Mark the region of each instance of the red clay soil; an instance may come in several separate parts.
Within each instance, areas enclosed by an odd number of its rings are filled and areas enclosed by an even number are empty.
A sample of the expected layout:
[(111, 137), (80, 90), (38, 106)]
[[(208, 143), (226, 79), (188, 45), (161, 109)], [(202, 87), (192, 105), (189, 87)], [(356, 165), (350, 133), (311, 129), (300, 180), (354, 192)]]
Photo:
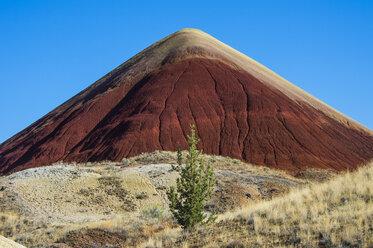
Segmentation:
[(83, 100), (77, 96), (44, 117), (0, 146), (0, 173), (7, 174), (27, 168), (47, 165), (61, 160), (82, 162), (108, 160), (120, 161), (124, 157), (128, 157), (156, 150), (176, 150), (179, 143), (184, 150), (187, 146), (186, 136), (190, 130), (190, 124), (195, 124), (197, 133), (201, 140), (200, 147), (205, 153), (222, 155), (240, 159), (255, 164), (286, 170), (293, 173), (310, 168), (330, 168), (337, 171), (356, 168), (360, 164), (373, 158), (373, 136), (363, 130), (349, 127), (329, 117), (305, 102), (294, 101), (278, 90), (267, 86), (251, 75), (218, 60), (203, 58), (190, 58), (171, 64), (166, 64), (136, 83), (125, 83), (111, 89), (110, 85), (118, 82), (116, 75), (109, 76), (93, 93), (87, 94)]

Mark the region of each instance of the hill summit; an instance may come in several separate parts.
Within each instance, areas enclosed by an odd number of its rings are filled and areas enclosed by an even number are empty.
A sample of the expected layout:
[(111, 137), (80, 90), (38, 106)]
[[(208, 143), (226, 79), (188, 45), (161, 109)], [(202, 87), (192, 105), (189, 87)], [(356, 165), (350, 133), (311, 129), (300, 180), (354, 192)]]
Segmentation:
[(22, 131), (0, 145), (0, 173), (7, 174), (28, 168), (46, 165), (59, 161), (73, 161), (80, 162), (109, 160), (118, 161), (123, 158), (157, 150), (175, 150), (179, 144), (183, 150), (187, 147), (186, 136), (189, 132), (191, 124), (195, 124), (197, 136), (201, 139), (200, 145), (205, 153), (234, 157), (255, 164), (268, 166), (293, 172), (301, 171), (310, 168), (329, 168), (337, 171), (355, 167), (373, 158), (373, 132), (320, 101), (248, 57), (201, 31), (194, 29), (184, 29), (168, 36), (147, 48), (103, 77), (93, 84)]

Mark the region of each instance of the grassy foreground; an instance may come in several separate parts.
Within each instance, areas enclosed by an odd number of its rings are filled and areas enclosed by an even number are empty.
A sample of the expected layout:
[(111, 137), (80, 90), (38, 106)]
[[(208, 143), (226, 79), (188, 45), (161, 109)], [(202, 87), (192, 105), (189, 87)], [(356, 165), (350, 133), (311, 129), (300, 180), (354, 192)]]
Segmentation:
[[(124, 159), (120, 162), (104, 161), (93, 163), (62, 163), (21, 171), (8, 176), (0, 177), (0, 234), (30, 248), (62, 247), (66, 248), (79, 247), (138, 247), (156, 235), (171, 230), (177, 237), (180, 232), (171, 216), (165, 191), (175, 184), (178, 172), (172, 170), (171, 164), (175, 164), (177, 157), (175, 152), (156, 151), (151, 153), (145, 153), (135, 157)], [(307, 184), (305, 179), (292, 177), (283, 172), (244, 163), (236, 159), (221, 156), (203, 155), (202, 157), (214, 166), (217, 181), (212, 198), (206, 210), (214, 211), (220, 214), (287, 194), (291, 188), (300, 188)]]
[(192, 231), (183, 231), (170, 216), (164, 192), (174, 181), (174, 172), (170, 172), (171, 164), (175, 162), (176, 154), (169, 152), (155, 152), (124, 160), (119, 163), (107, 162), (70, 165), (65, 164), (28, 170), (0, 178), (0, 234), (30, 248), (116, 247), (288, 247), (373, 247), (373, 162), (355, 172), (336, 175), (329, 171), (308, 171), (296, 178), (272, 169), (246, 164), (231, 158), (216, 156), (204, 156), (205, 160), (213, 164), (218, 181), (211, 204), (220, 214), (216, 223), (208, 226), (201, 226)]
[(182, 233), (178, 238), (171, 241), (166, 235), (156, 237), (148, 243), (149, 247), (153, 246), (184, 247), (373, 247), (373, 163), (370, 164), (353, 173), (345, 173), (323, 184), (315, 184), (300, 190), (294, 190), (286, 196), (260, 203), (245, 209), (221, 215), (218, 222), (210, 226), (202, 227), (194, 231)]

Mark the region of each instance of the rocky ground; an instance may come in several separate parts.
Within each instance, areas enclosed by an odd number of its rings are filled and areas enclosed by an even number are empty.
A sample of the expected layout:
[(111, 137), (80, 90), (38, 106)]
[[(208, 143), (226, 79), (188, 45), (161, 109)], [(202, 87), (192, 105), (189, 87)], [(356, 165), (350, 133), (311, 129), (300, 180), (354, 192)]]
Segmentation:
[[(29, 247), (47, 247), (51, 245), (63, 247), (78, 247), (99, 237), (98, 243), (107, 240), (114, 243), (114, 247), (122, 247), (123, 244), (137, 246), (141, 241), (145, 242), (153, 233), (175, 225), (168, 213), (168, 206), (166, 196), (166, 190), (175, 183), (178, 173), (171, 169), (176, 157), (174, 153), (160, 152), (149, 154), (144, 154), (128, 160), (124, 160), (120, 163), (105, 162), (90, 164), (61, 164), (25, 170), (0, 179), (0, 234)], [(214, 194), (206, 210), (222, 213), (281, 195), (288, 192), (292, 188), (300, 188), (310, 182), (304, 179), (298, 179), (264, 167), (257, 167), (224, 157), (214, 156), (205, 156), (214, 166), (217, 181)], [(137, 236), (145, 226), (149, 233), (141, 238)], [(100, 243), (105, 248), (106, 243)]]

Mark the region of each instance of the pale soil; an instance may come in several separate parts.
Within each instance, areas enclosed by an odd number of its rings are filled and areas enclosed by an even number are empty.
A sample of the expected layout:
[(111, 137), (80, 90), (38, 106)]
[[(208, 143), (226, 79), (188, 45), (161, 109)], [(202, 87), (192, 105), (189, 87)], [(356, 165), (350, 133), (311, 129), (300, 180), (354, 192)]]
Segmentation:
[(6, 238), (2, 236), (0, 236), (0, 247), (3, 248), (23, 248), (25, 247), (21, 245), (16, 243), (13, 241)]
[[(38, 244), (52, 244), (58, 242), (63, 242), (66, 233), (83, 228), (100, 228), (112, 230), (137, 228), (139, 221), (148, 221), (148, 217), (144, 217), (144, 211), (156, 206), (163, 211), (165, 215), (169, 215), (166, 192), (169, 187), (175, 184), (178, 173), (173, 171), (170, 163), (165, 163), (141, 165), (144, 159), (140, 156), (137, 160), (137, 166), (110, 162), (98, 164), (72, 165), (56, 165), (25, 170), (0, 179), (0, 235), (3, 235), (29, 247), (34, 247)], [(240, 162), (214, 156), (215, 170), (217, 181), (214, 194), (207, 208), (221, 213), (253, 204), (263, 199), (270, 199), (275, 196), (286, 193), (292, 188), (301, 188), (305, 182), (282, 173), (245, 164)], [(75, 236), (71, 232), (68, 237)]]

